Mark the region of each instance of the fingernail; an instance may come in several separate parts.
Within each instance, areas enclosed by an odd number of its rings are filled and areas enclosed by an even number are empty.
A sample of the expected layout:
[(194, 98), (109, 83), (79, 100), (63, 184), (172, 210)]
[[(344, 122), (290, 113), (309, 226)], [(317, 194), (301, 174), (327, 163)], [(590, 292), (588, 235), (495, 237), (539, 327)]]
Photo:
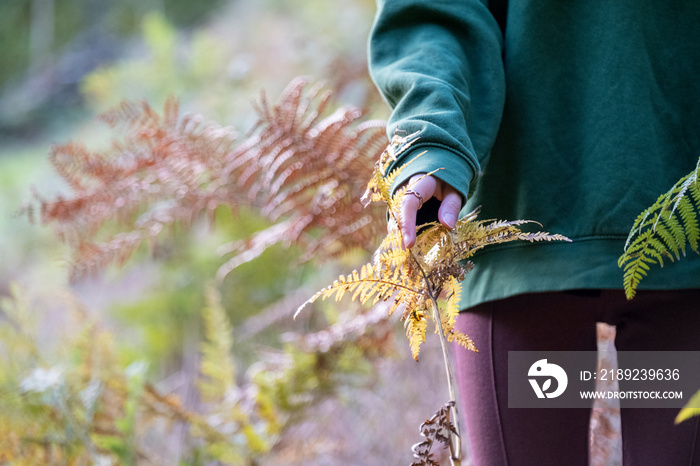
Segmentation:
[(445, 222), (450, 229), (454, 228), (456, 224), (456, 217), (452, 214), (447, 213), (449, 214), (445, 214), (444, 218)]
[(411, 243), (411, 239), (408, 233), (406, 232), (402, 232), (402, 241), (404, 249), (407, 249), (411, 246), (409, 246)]

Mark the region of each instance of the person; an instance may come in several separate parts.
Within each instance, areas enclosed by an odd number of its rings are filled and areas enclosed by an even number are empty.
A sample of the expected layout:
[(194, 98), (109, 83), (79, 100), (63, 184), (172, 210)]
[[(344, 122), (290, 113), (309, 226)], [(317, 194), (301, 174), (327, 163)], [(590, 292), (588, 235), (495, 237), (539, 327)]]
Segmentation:
[[(596, 351), (596, 321), (617, 326), (616, 350), (700, 350), (700, 291), (700, 258), (688, 257), (651, 272), (642, 282), (637, 298), (628, 302), (622, 290), (622, 273), (617, 264), (634, 218), (697, 164), (700, 149), (700, 2), (644, 0), (599, 1), (523, 0), (380, 0), (369, 40), (369, 73), (392, 110), (387, 132), (418, 133), (419, 140), (397, 159), (397, 166), (428, 150), (401, 173), (396, 185), (418, 180), (424, 173), (443, 168), (414, 185), (403, 206), (401, 227), (406, 246), (412, 246), (421, 217), (436, 216), (446, 227), (454, 227), (458, 215), (482, 205), (482, 218), (536, 220), (548, 231), (568, 236), (573, 242), (534, 243), (518, 242), (489, 247), (475, 257), (475, 269), (465, 277), (462, 310), (456, 326), (474, 339), (479, 353), (456, 349), (458, 380), (471, 450), (475, 465), (588, 465), (589, 409), (508, 409), (507, 362), (509, 351)], [(621, 424), (624, 465), (700, 465), (698, 417), (674, 426), (675, 409), (622, 409)]]

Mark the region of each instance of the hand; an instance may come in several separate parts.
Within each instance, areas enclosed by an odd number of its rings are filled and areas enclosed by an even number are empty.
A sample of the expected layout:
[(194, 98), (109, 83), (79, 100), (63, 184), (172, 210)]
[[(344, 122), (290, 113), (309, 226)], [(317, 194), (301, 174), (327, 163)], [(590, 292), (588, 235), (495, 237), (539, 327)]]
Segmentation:
[(401, 209), (401, 230), (405, 248), (409, 248), (415, 244), (416, 238), (416, 215), (423, 202), (427, 202), (430, 198), (435, 197), (441, 202), (438, 212), (438, 219), (442, 225), (450, 229), (455, 227), (462, 204), (462, 197), (452, 186), (433, 176), (422, 174), (416, 174), (403, 186), (413, 184), (409, 191), (404, 198)]

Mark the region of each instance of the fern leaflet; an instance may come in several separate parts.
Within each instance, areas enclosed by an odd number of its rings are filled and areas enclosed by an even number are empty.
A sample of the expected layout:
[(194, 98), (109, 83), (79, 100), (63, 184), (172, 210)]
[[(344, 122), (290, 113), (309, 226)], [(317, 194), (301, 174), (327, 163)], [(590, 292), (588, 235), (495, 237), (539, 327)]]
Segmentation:
[[(467, 261), (476, 251), (489, 245), (518, 240), (536, 241), (569, 240), (561, 235), (553, 235), (543, 232), (530, 233), (522, 231), (519, 226), (531, 222), (526, 220), (506, 221), (489, 221), (477, 220), (478, 209), (460, 220), (452, 231), (437, 223), (427, 224), (418, 236), (416, 243), (410, 250), (404, 250), (400, 230), (397, 226), (400, 222), (400, 209), (409, 186), (399, 187), (392, 195), (391, 184), (412, 161), (421, 156), (422, 152), (400, 167), (390, 170), (391, 163), (417, 139), (416, 134), (405, 137), (395, 136), (376, 164), (363, 198), (369, 201), (382, 201), (388, 206), (390, 230), (375, 253), (373, 262), (346, 276), (341, 276), (329, 286), (317, 293), (297, 310), (295, 318), (304, 306), (320, 298), (324, 299), (332, 297), (339, 300), (348, 293), (352, 293), (352, 298), (364, 304), (375, 298), (372, 302), (394, 300), (389, 312), (403, 307), (402, 317), (414, 359), (418, 358), (421, 343), (425, 340), (425, 332), (428, 318), (437, 310), (437, 315), (445, 315), (444, 319), (439, 317), (435, 320), (436, 327), (443, 327), (444, 336), (457, 340), (466, 347), (474, 349), (473, 343), (465, 336), (458, 336), (454, 329), (461, 293), (461, 281), (472, 265)], [(446, 296), (442, 310), (438, 306), (437, 298), (443, 291)]]
[(623, 285), (627, 299), (633, 299), (640, 283), (650, 270), (650, 264), (657, 263), (663, 267), (663, 259), (666, 258), (673, 262), (685, 254), (687, 245), (694, 252), (699, 253), (700, 234), (697, 213), (700, 208), (700, 188), (697, 183), (700, 172), (700, 159), (694, 170), (682, 178), (667, 192), (661, 195), (654, 204), (639, 214), (632, 227), (628, 236), (623, 253), (618, 260), (619, 267), (623, 268)]

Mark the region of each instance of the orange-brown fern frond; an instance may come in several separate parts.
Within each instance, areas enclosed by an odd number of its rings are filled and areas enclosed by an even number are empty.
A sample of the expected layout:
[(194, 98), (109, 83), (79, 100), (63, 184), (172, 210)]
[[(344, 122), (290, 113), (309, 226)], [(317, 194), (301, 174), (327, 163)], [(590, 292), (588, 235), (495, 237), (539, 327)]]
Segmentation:
[(204, 214), (211, 216), (218, 205), (238, 206), (244, 198), (219, 178), (235, 136), (231, 130), (194, 116), (179, 116), (177, 102), (172, 98), (166, 102), (162, 116), (145, 103), (124, 103), (118, 108), (106, 113), (101, 119), (124, 135), (103, 151), (91, 151), (77, 142), (52, 147), (50, 159), (56, 171), (72, 190), (70, 197), (59, 196), (52, 200), (40, 199), (41, 221), (54, 225), (57, 235), (73, 247), (73, 278), (111, 263), (123, 263), (144, 242), (153, 243), (158, 235), (176, 222), (187, 225)]
[(360, 199), (374, 163), (386, 142), (383, 121), (361, 121), (365, 113), (353, 107), (342, 107), (327, 115), (332, 93), (319, 85), (310, 86), (300, 77), (290, 83), (275, 106), (270, 106), (264, 94), (256, 107), (260, 119), (247, 138), (237, 142), (234, 131), (196, 115), (180, 115), (177, 101), (169, 98), (160, 114), (146, 103), (125, 102), (99, 117), (119, 135), (110, 148), (93, 152), (80, 144), (72, 142), (52, 148), (51, 163), (73, 192), (49, 201), (37, 196), (43, 223), (53, 225), (59, 237), (72, 246), (72, 274), (75, 278), (113, 263), (122, 264), (143, 244), (154, 244), (157, 237), (177, 224), (187, 226), (204, 215), (213, 220), (215, 210), (222, 205), (233, 210), (248, 205), (271, 221), (271, 226), (245, 241), (224, 245), (221, 250), (232, 256), (219, 272), (220, 278), (237, 266), (257, 256), (267, 248), (280, 242), (293, 242), (303, 246), (303, 261), (315, 256), (331, 258), (353, 248), (373, 248), (381, 237), (384, 209), (374, 206), (364, 209)]
[[(327, 116), (322, 117), (330, 102), (331, 93), (317, 85), (305, 90), (308, 84), (303, 78), (297, 78), (290, 83), (283, 93), (278, 104), (271, 108), (264, 94), (256, 106), (259, 117), (255, 132), (256, 143), (245, 153), (235, 154), (245, 162), (229, 161), (230, 181), (245, 191), (249, 199), (261, 209), (262, 214), (274, 222), (283, 221), (287, 228), (285, 233), (278, 228), (279, 223), (270, 227), (270, 231), (278, 232), (278, 241), (289, 241), (301, 244), (304, 250), (301, 260), (308, 260), (313, 257), (332, 258), (352, 248), (372, 249), (381, 237), (383, 230), (384, 209), (374, 206), (364, 209), (360, 200), (366, 181), (371, 175), (373, 165), (386, 144), (385, 123), (377, 121), (362, 121), (364, 112), (352, 107), (342, 107)], [(226, 272), (245, 262), (249, 249), (241, 242), (227, 248), (234, 255), (221, 269)], [(267, 230), (256, 234), (255, 238), (262, 236), (268, 239), (267, 245), (273, 244)], [(252, 244), (260, 244), (260, 240), (252, 239)]]

